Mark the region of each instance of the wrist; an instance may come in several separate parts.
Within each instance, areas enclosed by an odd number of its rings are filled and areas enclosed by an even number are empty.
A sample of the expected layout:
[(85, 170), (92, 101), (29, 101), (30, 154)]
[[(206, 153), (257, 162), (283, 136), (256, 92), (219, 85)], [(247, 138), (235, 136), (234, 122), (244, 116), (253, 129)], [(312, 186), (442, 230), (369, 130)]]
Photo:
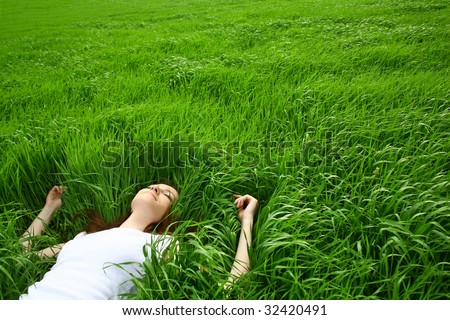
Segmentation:
[(52, 213), (56, 212), (59, 208), (59, 206), (58, 205), (46, 203), (44, 207), (44, 210), (49, 211), (51, 213)]
[(253, 226), (253, 219), (254, 221), (253, 217), (246, 217), (242, 219), (241, 223), (243, 227), (246, 226)]

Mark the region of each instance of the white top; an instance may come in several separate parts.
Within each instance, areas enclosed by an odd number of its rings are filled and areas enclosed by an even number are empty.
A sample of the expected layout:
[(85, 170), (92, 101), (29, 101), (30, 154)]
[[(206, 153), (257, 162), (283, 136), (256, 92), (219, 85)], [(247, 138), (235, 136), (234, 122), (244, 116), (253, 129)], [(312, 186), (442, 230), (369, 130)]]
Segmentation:
[(162, 253), (171, 242), (171, 236), (156, 235), (129, 228), (114, 228), (89, 234), (83, 232), (79, 234), (72, 240), (65, 244), (59, 254), (56, 262), (52, 269), (44, 275), (43, 279), (28, 288), (28, 293), (20, 296), (20, 300), (33, 299), (43, 300), (48, 299), (80, 299), (95, 300), (120, 299), (120, 294), (127, 293), (135, 287), (131, 278), (143, 276), (143, 270), (141, 264), (145, 260), (144, 245), (150, 259), (152, 255), (150, 251), (155, 250), (156, 257), (160, 258)]

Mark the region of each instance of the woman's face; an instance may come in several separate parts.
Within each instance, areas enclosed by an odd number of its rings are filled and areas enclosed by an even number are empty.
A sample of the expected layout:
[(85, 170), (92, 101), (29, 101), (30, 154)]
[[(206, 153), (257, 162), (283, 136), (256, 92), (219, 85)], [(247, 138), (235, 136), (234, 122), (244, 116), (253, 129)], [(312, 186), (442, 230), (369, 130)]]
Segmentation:
[(179, 197), (177, 190), (170, 186), (165, 184), (154, 184), (156, 185), (151, 185), (144, 189), (142, 189), (137, 193), (132, 202), (131, 205), (132, 212), (138, 212), (146, 217), (148, 217), (150, 222), (160, 222), (169, 211), (171, 206), (175, 200)]

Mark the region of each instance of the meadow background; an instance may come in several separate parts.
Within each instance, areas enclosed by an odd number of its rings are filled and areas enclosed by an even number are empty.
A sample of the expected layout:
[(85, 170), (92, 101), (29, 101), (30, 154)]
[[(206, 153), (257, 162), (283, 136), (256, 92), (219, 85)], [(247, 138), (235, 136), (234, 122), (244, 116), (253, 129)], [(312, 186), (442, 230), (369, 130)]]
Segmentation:
[[(83, 229), (83, 217), (74, 220), (74, 213), (84, 208), (96, 208), (109, 220), (125, 213), (136, 189), (166, 177), (179, 184), (182, 195), (173, 212), (183, 223), (179, 230), (181, 249), (175, 260), (144, 265), (147, 273), (133, 299), (223, 299), (227, 297), (249, 299), (448, 299), (450, 295), (450, 172), (449, 44), (450, 0), (320, 0), (314, 1), (270, 0), (158, 0), (150, 1), (0, 0), (0, 299), (15, 299), (53, 265), (22, 252), (17, 240), (43, 206), (47, 193), (54, 184), (68, 185), (63, 205), (46, 234), (37, 241), (35, 250), (69, 239)], [(260, 202), (251, 251), (252, 271), (233, 286), (230, 297), (218, 284), (226, 279), (233, 260), (240, 225), (232, 203), (233, 193), (253, 194)], [(195, 151), (177, 148), (191, 137), (195, 140)], [(111, 164), (111, 150), (121, 155), (119, 163)], [(192, 226), (198, 227), (196, 233), (184, 234)], [(114, 149), (104, 148), (112, 142)]]

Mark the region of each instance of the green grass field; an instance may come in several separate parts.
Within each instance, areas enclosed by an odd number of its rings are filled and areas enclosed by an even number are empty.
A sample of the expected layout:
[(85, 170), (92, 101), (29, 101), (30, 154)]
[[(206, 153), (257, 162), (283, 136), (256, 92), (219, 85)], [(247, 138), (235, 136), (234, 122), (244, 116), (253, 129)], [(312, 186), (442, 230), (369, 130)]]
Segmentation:
[(255, 299), (450, 299), (450, 87), (449, 82), (450, 0), (328, 0), (306, 1), (278, 0), (98, 0), (28, 0), (24, 1), (0, 0), (0, 299), (15, 299), (50, 268), (54, 261), (43, 261), (20, 251), (19, 237), (43, 206), (46, 194), (55, 183), (69, 186), (62, 208), (35, 249), (70, 239), (83, 229), (85, 220), (72, 218), (82, 208), (96, 208), (109, 220), (125, 214), (136, 189), (164, 177), (179, 183), (182, 193), (173, 211), (183, 223), (179, 236), (190, 226), (198, 226), (197, 231), (185, 237), (175, 261), (146, 264), (146, 275), (133, 299), (223, 299), (229, 297), (217, 283), (223, 283), (232, 265), (240, 225), (232, 203), (233, 193), (253, 194), (260, 202), (251, 251), (252, 271), (233, 286), (230, 298)]

